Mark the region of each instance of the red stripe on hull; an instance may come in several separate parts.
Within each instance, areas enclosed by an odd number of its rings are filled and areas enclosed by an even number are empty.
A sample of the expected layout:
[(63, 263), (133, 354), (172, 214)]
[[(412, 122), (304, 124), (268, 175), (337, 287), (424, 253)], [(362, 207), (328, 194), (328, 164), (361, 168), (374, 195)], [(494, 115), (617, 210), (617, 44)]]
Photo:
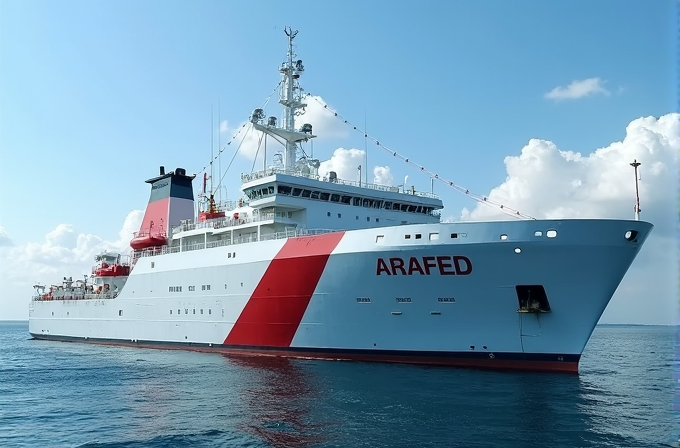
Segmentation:
[(247, 348), (234, 348), (219, 346), (157, 343), (144, 341), (140, 343), (120, 341), (83, 340), (83, 339), (63, 341), (55, 338), (43, 337), (35, 335), (36, 339), (70, 342), (88, 343), (101, 345), (154, 349), (163, 350), (181, 350), (208, 353), (219, 353), (229, 355), (259, 357), (279, 357), (299, 359), (311, 359), (345, 361), (380, 362), (419, 365), (474, 368), (497, 370), (553, 372), (578, 374), (579, 361), (565, 361), (561, 362), (553, 361), (508, 359), (473, 358), (430, 356), (409, 356), (405, 355), (372, 353), (368, 354), (356, 353), (326, 353), (322, 351), (296, 351), (292, 348), (286, 350)]
[(289, 238), (271, 262), (223, 344), (274, 347), (288, 347), (291, 343), (327, 263), (331, 253), (342, 239), (344, 232), (339, 232), (310, 237)]

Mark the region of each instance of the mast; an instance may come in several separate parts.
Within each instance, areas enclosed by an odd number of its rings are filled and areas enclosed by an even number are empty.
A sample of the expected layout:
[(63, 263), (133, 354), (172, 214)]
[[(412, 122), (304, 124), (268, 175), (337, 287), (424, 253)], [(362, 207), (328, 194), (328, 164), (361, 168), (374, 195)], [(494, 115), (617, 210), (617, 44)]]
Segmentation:
[(283, 139), (285, 143), (284, 164), (286, 170), (295, 170), (296, 164), (297, 142), (306, 141), (314, 137), (311, 124), (303, 124), (299, 129), (295, 129), (295, 116), (304, 114), (304, 109), (307, 105), (303, 100), (305, 91), (300, 87), (299, 79), (304, 69), (301, 59), (294, 59), (298, 56), (294, 53), (293, 41), (297, 34), (297, 30), (293, 31), (290, 27), (286, 27), (284, 31), (288, 39), (288, 48), (286, 61), (280, 66), (279, 71), (282, 77), (279, 104), (283, 105), (282, 127), (277, 127), (276, 117), (270, 116), (265, 121), (265, 113), (263, 109), (255, 109), (250, 119), (256, 129), (267, 134)]
[(638, 167), (642, 164), (635, 159), (634, 158), (634, 162), (629, 164), (634, 167), (635, 175), (636, 200), (635, 211), (635, 220), (638, 221), (639, 219), (639, 213), (641, 212), (640, 205), (639, 191), (638, 180)]

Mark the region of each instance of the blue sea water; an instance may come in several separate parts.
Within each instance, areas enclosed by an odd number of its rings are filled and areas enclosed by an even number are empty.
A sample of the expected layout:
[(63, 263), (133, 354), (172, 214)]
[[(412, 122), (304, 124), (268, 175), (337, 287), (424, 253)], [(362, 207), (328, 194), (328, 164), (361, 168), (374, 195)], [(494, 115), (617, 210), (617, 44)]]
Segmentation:
[(645, 447), (678, 446), (680, 419), (673, 407), (677, 386), (674, 346), (676, 327), (597, 326), (582, 358), (580, 374), (519, 373), (372, 363), (301, 360), (261, 357), (232, 357), (216, 354), (116, 347), (30, 340), (26, 322), (0, 322), (0, 447), (170, 447), (174, 446), (315, 447)]

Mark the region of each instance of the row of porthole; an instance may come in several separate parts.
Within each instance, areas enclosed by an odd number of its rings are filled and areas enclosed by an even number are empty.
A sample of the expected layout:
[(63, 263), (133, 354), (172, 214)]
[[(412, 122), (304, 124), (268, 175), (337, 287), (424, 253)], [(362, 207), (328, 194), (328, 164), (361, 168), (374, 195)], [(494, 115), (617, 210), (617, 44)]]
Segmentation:
[[(549, 238), (555, 238), (557, 235), (557, 231), (555, 230), (548, 230), (545, 235)], [(508, 235), (506, 234), (500, 234), (500, 239), (504, 241), (508, 239)], [(543, 232), (541, 231), (535, 231), (534, 236), (539, 237), (543, 236)]]
[[(182, 314), (181, 313), (181, 309), (178, 309), (177, 312), (178, 315)], [(204, 314), (204, 310), (202, 309), (200, 309), (200, 314)], [(185, 309), (185, 314), (188, 314), (189, 309)], [(193, 310), (192, 314), (196, 314), (196, 309), (193, 309)], [(211, 309), (208, 309), (208, 314), (211, 315)], [(169, 310), (171, 315), (173, 314), (173, 310), (171, 309)]]
[[(451, 233), (449, 238), (456, 239), (460, 237), (465, 237), (468, 235), (465, 233)], [(432, 240), (438, 240), (439, 238), (439, 233), (435, 232), (429, 234), (429, 239)], [(422, 234), (414, 234), (415, 239), (422, 239)], [(411, 239), (411, 234), (405, 234), (404, 237), (406, 239)]]
[[(337, 217), (340, 218), (342, 217), (342, 215), (341, 213), (337, 213)], [(369, 222), (370, 222), (371, 218), (370, 217), (366, 217), (366, 221)], [(331, 212), (327, 212), (327, 217), (329, 217), (331, 216)], [(379, 222), (379, 218), (375, 218), (375, 222)], [(359, 216), (357, 214), (356, 219), (357, 220), (359, 220)]]

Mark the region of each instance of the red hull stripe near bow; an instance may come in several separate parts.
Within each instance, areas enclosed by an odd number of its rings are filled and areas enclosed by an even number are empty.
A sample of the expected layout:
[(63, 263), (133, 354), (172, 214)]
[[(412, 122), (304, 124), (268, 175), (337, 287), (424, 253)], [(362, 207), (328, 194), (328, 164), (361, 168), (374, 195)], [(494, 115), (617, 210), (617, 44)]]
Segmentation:
[(282, 248), (271, 262), (223, 344), (274, 347), (288, 347), (291, 343), (327, 263), (331, 253), (342, 239), (344, 232), (338, 232), (321, 235), (288, 239)]

